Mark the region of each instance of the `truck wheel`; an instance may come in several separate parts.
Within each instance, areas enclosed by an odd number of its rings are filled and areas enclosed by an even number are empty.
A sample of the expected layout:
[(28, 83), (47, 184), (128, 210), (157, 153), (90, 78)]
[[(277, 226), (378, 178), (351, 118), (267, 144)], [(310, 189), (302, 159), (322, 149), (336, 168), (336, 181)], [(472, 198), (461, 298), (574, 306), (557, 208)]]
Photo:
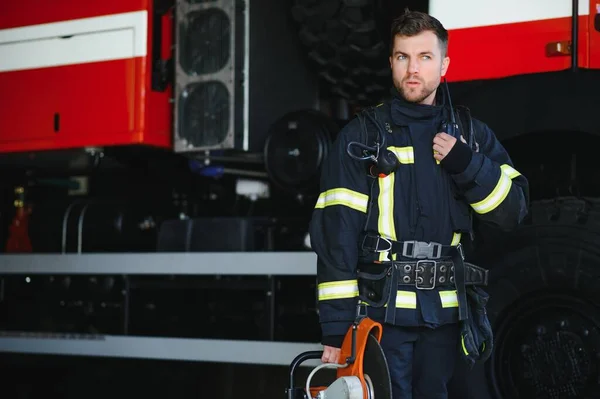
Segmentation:
[(495, 336), (494, 354), (485, 364), (468, 371), (461, 363), (450, 388), (451, 398), (494, 399), (531, 398), (591, 398), (600, 391), (600, 308), (600, 199), (557, 198), (532, 203), (527, 223), (515, 232), (502, 238), (494, 247), (503, 249), (503, 253), (493, 253), (485, 249), (478, 262), (492, 271), (487, 289), (491, 296), (488, 309)]
[(295, 0), (291, 14), (298, 26), (300, 40), (307, 50), (308, 56), (319, 72), (326, 94), (331, 96), (345, 98), (353, 104), (371, 105), (387, 95), (391, 82), (391, 76), (387, 56), (388, 52), (378, 30), (377, 9), (371, 1), (353, 0)]

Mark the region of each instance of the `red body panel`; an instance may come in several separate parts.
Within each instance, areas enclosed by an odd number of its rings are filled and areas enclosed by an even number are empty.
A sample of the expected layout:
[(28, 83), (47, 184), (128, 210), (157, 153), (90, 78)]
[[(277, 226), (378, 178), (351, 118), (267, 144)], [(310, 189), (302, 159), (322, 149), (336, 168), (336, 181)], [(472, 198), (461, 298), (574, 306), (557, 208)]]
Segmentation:
[[(2, 2), (0, 6), (0, 29), (144, 10), (148, 10), (147, 33), (147, 56), (116, 60), (23, 70), (0, 72), (0, 87), (3, 93), (11, 93), (0, 97), (0, 152), (60, 149), (79, 147), (142, 144), (171, 148), (171, 134), (172, 108), (170, 103), (171, 87), (163, 92), (151, 91), (152, 45), (152, 2), (147, 0), (116, 0), (97, 2), (82, 2), (78, 0), (45, 2), (20, 1), (17, 8), (14, 2)], [(163, 56), (170, 57), (171, 19), (165, 16), (163, 20)], [(59, 114), (59, 130), (55, 131), (55, 114)]]
[[(104, 146), (138, 144), (172, 148), (172, 88), (160, 93), (151, 89), (153, 17), (152, 0), (108, 0), (89, 2), (77, 0), (57, 0), (49, 2), (26, 0), (0, 1), (0, 29), (4, 29), (132, 12), (144, 10), (148, 11), (146, 47), (145, 55), (115, 60), (0, 72), (0, 152), (60, 149), (90, 146)], [(451, 63), (446, 77), (450, 81), (459, 81), (500, 78), (514, 75), (540, 73), (568, 69), (572, 63), (570, 55), (548, 56), (546, 49), (548, 44), (554, 42), (568, 43), (571, 38), (571, 17), (559, 18), (450, 30), (449, 52)], [(579, 16), (579, 42), (578, 65), (583, 68), (600, 68), (600, 33), (594, 27), (598, 0), (590, 0), (589, 15)], [(163, 19), (162, 58), (171, 57), (172, 19), (165, 15)]]
[[(546, 45), (552, 42), (568, 42), (571, 38), (571, 18), (552, 19), (454, 30), (449, 30), (449, 48), (448, 52), (451, 60), (450, 66), (446, 77), (448, 81), (459, 81), (498, 78), (523, 74), (539, 73), (563, 70), (569, 68), (571, 64), (571, 55), (547, 56), (546, 51)], [(586, 16), (579, 16), (579, 40), (578, 63), (580, 68), (590, 68), (590, 43), (588, 31), (590, 17)], [(598, 54), (600, 44), (597, 37), (591, 43), (597, 46), (591, 50)]]
[[(600, 29), (600, 6), (600, 0), (591, 0), (590, 9), (590, 15), (588, 27), (589, 31), (589, 67), (595, 69), (600, 69)], [(599, 22), (595, 22), (597, 18)]]
[(147, 9), (151, 6), (152, 0), (112, 0), (92, 1), (68, 0), (38, 1), (40, 0), (5, 0), (0, 3), (0, 28), (3, 29), (24, 26), (41, 24), (59, 21), (78, 19)]

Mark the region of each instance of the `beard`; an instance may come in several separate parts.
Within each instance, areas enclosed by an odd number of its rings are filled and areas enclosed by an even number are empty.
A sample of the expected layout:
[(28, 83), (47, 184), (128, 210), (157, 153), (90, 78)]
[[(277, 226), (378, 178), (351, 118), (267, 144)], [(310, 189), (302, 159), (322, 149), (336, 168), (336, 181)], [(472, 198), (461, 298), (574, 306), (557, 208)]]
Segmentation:
[[(400, 81), (394, 81), (394, 85), (400, 94), (407, 102), (412, 103), (421, 103), (427, 98), (436, 90), (438, 85), (434, 83), (430, 83), (428, 84), (421, 79), (412, 77), (407, 77)], [(417, 87), (408, 87), (404, 86), (405, 81), (410, 80), (418, 80), (421, 84)]]

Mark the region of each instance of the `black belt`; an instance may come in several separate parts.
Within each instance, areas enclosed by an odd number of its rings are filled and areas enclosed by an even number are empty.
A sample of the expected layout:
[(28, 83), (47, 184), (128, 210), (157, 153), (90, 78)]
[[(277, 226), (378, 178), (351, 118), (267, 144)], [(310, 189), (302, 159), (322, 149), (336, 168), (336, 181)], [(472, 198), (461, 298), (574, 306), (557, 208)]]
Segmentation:
[[(390, 267), (395, 267), (398, 274), (398, 285), (407, 285), (414, 286), (418, 289), (430, 290), (440, 286), (455, 286), (455, 280), (454, 273), (455, 269), (454, 262), (450, 261), (422, 260), (417, 261), (403, 261), (378, 264), (364, 264), (359, 267), (358, 278), (368, 278), (366, 274), (379, 274)], [(489, 271), (478, 266), (465, 262), (465, 285), (487, 285)]]
[[(459, 307), (459, 320), (465, 320), (469, 317), (467, 313), (467, 306), (466, 289), (467, 281), (480, 280), (482, 285), (487, 285), (488, 271), (471, 264), (464, 262), (464, 255), (461, 245), (454, 246), (416, 241), (408, 241), (400, 242), (387, 239), (374, 234), (364, 233), (362, 239), (362, 249), (377, 252), (390, 252), (406, 258), (423, 259), (424, 261), (413, 262), (415, 266), (437, 265), (437, 259), (444, 258), (451, 258), (454, 268), (454, 282), (457, 292)], [(415, 274), (415, 285), (423, 290), (423, 284), (431, 283), (426, 286), (434, 286), (428, 289), (433, 289), (439, 280), (437, 274), (433, 276), (433, 270), (437, 273), (437, 269), (431, 269), (428, 276), (422, 270), (419, 275)], [(396, 289), (390, 289), (385, 321), (391, 323), (395, 321), (395, 307)], [(400, 286), (399, 274), (395, 268), (390, 274), (392, 287)], [(423, 280), (417, 279), (422, 276)], [(402, 262), (395, 262), (401, 265)]]
[(376, 235), (364, 234), (362, 241), (362, 249), (374, 252), (389, 252), (400, 255), (407, 258), (424, 259), (437, 259), (450, 256), (457, 250), (457, 246), (443, 245), (439, 243), (432, 242), (410, 241), (395, 241)]

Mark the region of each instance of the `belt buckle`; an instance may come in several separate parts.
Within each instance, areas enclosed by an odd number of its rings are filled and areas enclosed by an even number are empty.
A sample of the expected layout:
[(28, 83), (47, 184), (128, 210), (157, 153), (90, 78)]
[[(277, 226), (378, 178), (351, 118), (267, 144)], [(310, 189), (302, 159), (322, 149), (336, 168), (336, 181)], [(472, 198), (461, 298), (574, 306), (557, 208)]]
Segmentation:
[[(415, 277), (415, 287), (420, 290), (432, 290), (436, 287), (437, 273), (437, 261), (433, 260), (420, 260), (416, 262)], [(433, 282), (426, 285), (422, 285), (423, 281), (423, 277), (419, 275), (424, 271), (424, 267), (421, 272), (420, 268), (422, 264), (431, 264), (433, 271)]]

